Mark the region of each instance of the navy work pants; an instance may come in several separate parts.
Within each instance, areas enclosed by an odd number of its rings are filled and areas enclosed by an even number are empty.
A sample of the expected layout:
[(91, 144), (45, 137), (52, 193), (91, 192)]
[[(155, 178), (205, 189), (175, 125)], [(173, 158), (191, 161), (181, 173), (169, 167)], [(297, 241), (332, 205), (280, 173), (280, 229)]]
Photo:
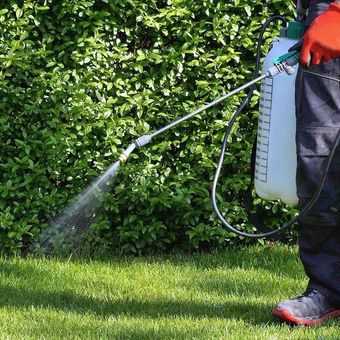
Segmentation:
[[(297, 192), (299, 199), (299, 210), (311, 199), (321, 177), (324, 164), (340, 126), (340, 59), (316, 66), (312, 66), (305, 70), (300, 68), (296, 82), (296, 104), (297, 126), (296, 136), (297, 148)], [(324, 187), (319, 198), (309, 212), (300, 218), (299, 241), (300, 257), (309, 280), (309, 287), (317, 289), (340, 308), (340, 147), (335, 152)], [(306, 22), (310, 24), (314, 18), (327, 8), (330, 1), (323, 2), (312, 0), (309, 17)]]

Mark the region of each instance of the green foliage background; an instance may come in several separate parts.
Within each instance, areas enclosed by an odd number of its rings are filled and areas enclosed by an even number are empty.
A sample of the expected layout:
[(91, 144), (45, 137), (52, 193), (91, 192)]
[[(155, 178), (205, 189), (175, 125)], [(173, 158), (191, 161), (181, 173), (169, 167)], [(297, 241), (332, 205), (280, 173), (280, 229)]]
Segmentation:
[[(135, 137), (149, 133), (251, 79), (257, 38), (261, 24), (273, 14), (294, 15), (290, 1), (274, 0), (204, 0), (200, 1), (182, 0), (122, 0), (14, 1), (0, 1), (0, 248), (12, 254), (26, 244), (79, 192), (110, 165)], [(230, 118), (242, 98), (239, 96), (158, 137), (152, 145), (138, 151), (121, 170), (110, 196), (105, 203), (105, 211), (91, 240), (93, 248), (105, 244), (109, 249), (135, 253), (179, 247), (189, 249), (244, 241), (223, 229), (215, 216), (210, 202), (209, 191), (224, 132)], [(249, 115), (242, 117), (233, 135), (224, 168), (219, 197), (221, 209), (227, 214), (230, 222), (242, 229), (252, 231), (239, 199), (240, 195), (249, 185), (249, 162), (256, 121), (257, 101), (254, 97)], [(268, 214), (269, 225), (276, 226), (290, 214), (269, 216), (278, 209), (278, 204), (256, 199), (256, 208), (259, 213)]]

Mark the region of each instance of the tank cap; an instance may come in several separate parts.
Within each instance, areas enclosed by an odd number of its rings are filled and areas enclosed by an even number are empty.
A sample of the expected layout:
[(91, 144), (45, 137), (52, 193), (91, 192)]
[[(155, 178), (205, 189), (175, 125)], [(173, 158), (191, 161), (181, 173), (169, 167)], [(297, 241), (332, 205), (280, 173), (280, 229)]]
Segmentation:
[(297, 21), (292, 21), (290, 22), (289, 22), (287, 30), (287, 38), (292, 39), (299, 40), (304, 34), (305, 29), (304, 24), (303, 22)]

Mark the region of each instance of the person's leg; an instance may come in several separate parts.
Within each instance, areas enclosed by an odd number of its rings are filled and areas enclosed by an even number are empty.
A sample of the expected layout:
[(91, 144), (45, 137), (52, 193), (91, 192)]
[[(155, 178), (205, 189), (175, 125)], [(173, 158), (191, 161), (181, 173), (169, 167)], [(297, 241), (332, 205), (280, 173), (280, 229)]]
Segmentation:
[(299, 243), (300, 257), (305, 269), (306, 274), (309, 278), (308, 289), (316, 289), (322, 294), (335, 306), (340, 308), (340, 227), (330, 227), (310, 226), (301, 224), (299, 228)]
[(340, 316), (340, 230), (337, 226), (333, 227), (300, 225), (299, 230), (299, 245), (300, 257), (305, 269), (306, 274), (309, 278), (309, 282), (305, 293), (299, 297), (281, 302), (273, 311), (273, 315), (282, 320), (287, 322), (312, 326), (321, 323), (329, 318)]
[[(340, 316), (340, 177), (339, 173), (340, 159), (340, 147), (336, 151), (328, 173), (326, 181), (320, 196), (310, 211), (300, 218), (299, 240), (300, 248), (300, 257), (309, 280), (307, 290), (302, 296), (282, 302), (274, 309), (273, 314), (281, 320), (298, 324), (313, 325), (322, 323), (326, 318)], [(296, 139), (297, 143), (297, 191), (300, 211), (309, 202), (315, 191), (322, 175), (324, 165), (340, 126), (340, 59), (317, 66), (310, 67), (306, 70), (299, 69), (296, 89), (297, 123)]]

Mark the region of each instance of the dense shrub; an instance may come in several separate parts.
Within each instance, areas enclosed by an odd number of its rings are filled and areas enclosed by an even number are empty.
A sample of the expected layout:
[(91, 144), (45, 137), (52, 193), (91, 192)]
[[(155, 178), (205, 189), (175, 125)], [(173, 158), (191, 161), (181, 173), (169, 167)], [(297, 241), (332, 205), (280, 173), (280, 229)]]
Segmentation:
[[(179, 0), (112, 0), (24, 1), (0, 1), (0, 109), (0, 179), (0, 244), (3, 251), (15, 252), (28, 242), (83, 188), (110, 165), (134, 137), (149, 133), (251, 79), (258, 32), (261, 25), (272, 14), (293, 15), (291, 2), (279, 0), (217, 0), (187, 1)], [(229, 119), (242, 98), (242, 94), (210, 110), (198, 117), (156, 138), (153, 144), (132, 155), (120, 172), (92, 241), (93, 246), (104, 244), (110, 248), (128, 252), (179, 247), (187, 249), (242, 241), (222, 228), (212, 209), (209, 192), (222, 138)], [(249, 185), (249, 161), (256, 121), (256, 97), (248, 114), (242, 117), (232, 137), (225, 164), (219, 197), (221, 208), (228, 216), (230, 222), (248, 231), (253, 230), (238, 197)], [(257, 210), (262, 213), (277, 211), (278, 204), (256, 200)], [(280, 213), (269, 220), (269, 224), (275, 226), (287, 217)]]

